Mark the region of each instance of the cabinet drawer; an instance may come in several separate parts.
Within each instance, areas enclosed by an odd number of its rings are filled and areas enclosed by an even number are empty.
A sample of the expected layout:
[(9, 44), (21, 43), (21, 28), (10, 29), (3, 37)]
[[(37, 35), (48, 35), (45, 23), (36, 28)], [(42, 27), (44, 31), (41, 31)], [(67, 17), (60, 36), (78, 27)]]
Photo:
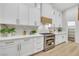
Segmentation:
[(6, 47), (2, 47), (4, 46), (0, 47), (0, 56), (5, 54), (6, 50), (5, 52)]
[(38, 52), (44, 49), (43, 46), (44, 45), (36, 45), (34, 49), (34, 53)]
[(19, 55), (18, 49), (16, 44), (8, 44), (10, 45), (4, 44), (6, 45), (0, 46), (0, 56), (14, 56)]
[(55, 38), (55, 43), (56, 45), (62, 43), (63, 39), (62, 40), (62, 35), (57, 35)]
[(0, 43), (0, 47), (3, 46), (14, 45), (19, 43), (16, 41), (10, 40), (6, 40), (8, 41), (1, 41)]
[(35, 43), (39, 44), (44, 42), (43, 38), (37, 37), (39, 38), (35, 38), (34, 42), (35, 40)]

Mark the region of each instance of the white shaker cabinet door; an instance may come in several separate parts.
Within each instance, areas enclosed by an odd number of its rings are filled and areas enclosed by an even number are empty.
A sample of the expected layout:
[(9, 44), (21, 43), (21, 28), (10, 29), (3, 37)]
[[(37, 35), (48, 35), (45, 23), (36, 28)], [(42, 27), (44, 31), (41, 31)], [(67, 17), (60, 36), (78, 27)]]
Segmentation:
[(19, 55), (19, 52), (17, 42), (13, 41), (3, 41), (5, 42), (0, 42), (0, 56), (15, 56)]
[(62, 35), (57, 34), (56, 36), (55, 34), (55, 45), (57, 45), (61, 43), (62, 43), (63, 39), (62, 40)]
[(28, 7), (22, 4), (19, 4), (19, 15), (18, 13), (19, 17), (19, 24), (22, 25), (28, 25)]
[(68, 34), (66, 33), (62, 35), (62, 38), (64, 42), (68, 42)]
[(8, 56), (15, 56), (20, 55), (17, 53), (19, 53), (17, 45), (11, 45), (5, 48), (7, 49), (5, 50), (6, 52), (4, 53)]
[(41, 25), (40, 24), (40, 9), (38, 8), (29, 8), (29, 24), (35, 26)]
[(5, 51), (6, 53), (5, 48), (6, 47), (0, 47), (0, 56), (5, 56), (6, 55)]
[(49, 17), (47, 18), (52, 18), (53, 17), (52, 14), (52, 10), (53, 12), (52, 7), (50, 4), (45, 4), (47, 3), (43, 4), (42, 5), (42, 16)]
[(67, 39), (66, 34), (62, 33), (64, 34), (59, 34), (55, 35), (55, 45), (62, 43), (66, 41), (67, 41)]
[(44, 43), (44, 38), (42, 37), (37, 37), (33, 39), (34, 41), (34, 53), (36, 53), (40, 51), (42, 51), (44, 46), (43, 47)]
[(18, 12), (17, 8), (17, 4), (15, 3), (12, 4), (6, 3), (4, 7), (4, 15), (3, 16), (5, 25), (6, 24), (16, 24), (17, 14), (17, 10)]
[(0, 24), (4, 24), (4, 20), (3, 17), (4, 13), (4, 9), (5, 5), (2, 3), (0, 5)]
[(27, 56), (27, 55), (31, 55), (33, 53), (33, 49), (32, 46), (33, 48), (32, 40), (29, 38), (21, 40), (21, 46), (20, 55)]
[(58, 11), (55, 11), (54, 21), (55, 23), (55, 27), (62, 27), (62, 13)]

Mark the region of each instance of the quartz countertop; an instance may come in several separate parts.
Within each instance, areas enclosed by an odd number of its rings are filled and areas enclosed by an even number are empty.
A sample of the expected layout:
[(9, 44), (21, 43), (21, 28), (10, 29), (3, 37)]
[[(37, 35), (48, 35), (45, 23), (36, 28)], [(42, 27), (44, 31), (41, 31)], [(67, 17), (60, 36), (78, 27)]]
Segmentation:
[(60, 32), (54, 32), (54, 34), (65, 34), (67, 33), (62, 31)]
[(8, 40), (19, 39), (26, 38), (37, 37), (44, 36), (40, 34), (35, 34), (33, 35), (20, 35), (8, 37), (0, 37), (0, 40)]
[[(0, 37), (0, 40), (8, 40), (19, 39), (26, 38), (39, 37), (44, 35), (40, 34), (35, 34), (33, 35), (19, 35), (8, 37)], [(54, 32), (55, 35), (66, 34), (66, 32)]]

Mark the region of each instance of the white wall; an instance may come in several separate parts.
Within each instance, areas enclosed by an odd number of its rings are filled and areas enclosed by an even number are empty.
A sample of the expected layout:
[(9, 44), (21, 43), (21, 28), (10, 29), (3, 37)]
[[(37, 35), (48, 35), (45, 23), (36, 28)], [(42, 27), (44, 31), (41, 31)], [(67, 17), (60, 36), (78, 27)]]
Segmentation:
[(75, 19), (76, 25), (75, 35), (76, 43), (79, 43), (79, 24), (78, 15), (79, 11), (78, 13), (78, 7), (77, 5), (75, 12), (76, 10), (76, 16), (75, 14), (76, 18), (76, 21)]

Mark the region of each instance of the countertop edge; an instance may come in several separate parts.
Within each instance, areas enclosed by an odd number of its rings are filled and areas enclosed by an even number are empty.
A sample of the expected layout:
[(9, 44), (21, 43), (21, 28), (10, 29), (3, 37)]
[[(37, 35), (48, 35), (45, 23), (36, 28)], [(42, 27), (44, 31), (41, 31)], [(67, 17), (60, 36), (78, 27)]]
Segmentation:
[(5, 40), (9, 40), (20, 39), (28, 38), (37, 37), (42, 37), (44, 35), (28, 35), (22, 36), (24, 35), (18, 35), (18, 36), (6, 37), (0, 37), (0, 41)]

